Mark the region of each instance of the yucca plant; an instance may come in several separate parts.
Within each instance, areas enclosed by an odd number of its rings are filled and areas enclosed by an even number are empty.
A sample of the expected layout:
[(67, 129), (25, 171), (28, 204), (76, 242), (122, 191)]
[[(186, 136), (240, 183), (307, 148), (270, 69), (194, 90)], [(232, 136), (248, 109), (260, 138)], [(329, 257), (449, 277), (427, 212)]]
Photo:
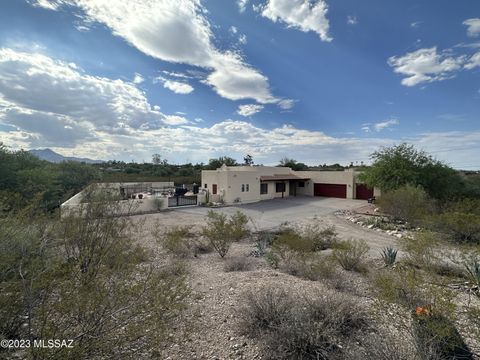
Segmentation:
[(478, 294), (480, 295), (480, 258), (478, 257), (471, 257), (470, 259), (466, 260), (463, 264), (470, 282), (473, 284), (474, 288), (476, 288)]
[(386, 266), (393, 266), (396, 260), (396, 258), (398, 250), (392, 247), (387, 247), (382, 250), (382, 258)]

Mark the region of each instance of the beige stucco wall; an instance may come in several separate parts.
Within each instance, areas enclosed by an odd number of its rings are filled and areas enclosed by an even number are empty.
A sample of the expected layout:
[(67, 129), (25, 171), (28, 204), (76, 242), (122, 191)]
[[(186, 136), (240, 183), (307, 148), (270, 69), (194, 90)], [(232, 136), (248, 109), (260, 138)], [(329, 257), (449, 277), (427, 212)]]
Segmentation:
[[(285, 174), (291, 174), (292, 170), (289, 168), (256, 166), (241, 166), (237, 167), (223, 167), (216, 170), (210, 170), (202, 171), (202, 188), (207, 184), (207, 190), (212, 194), (212, 185), (217, 183), (217, 188), (224, 201), (229, 204), (237, 202), (247, 203), (270, 199), (277, 197), (282, 197), (282, 193), (276, 193), (275, 181), (268, 182), (268, 194), (260, 194), (260, 176), (269, 176)], [(289, 193), (289, 185), (287, 180), (284, 194), (285, 198)], [(242, 192), (242, 183), (245, 191)]]
[[(208, 189), (211, 193), (213, 183), (217, 183), (219, 191), (224, 201), (229, 204), (237, 202), (237, 198), (240, 202), (252, 202), (282, 197), (282, 193), (275, 193), (276, 181), (268, 181), (263, 183), (268, 183), (268, 194), (260, 194), (260, 177), (264, 176), (283, 175), (292, 174), (302, 178), (310, 179), (304, 181), (304, 187), (299, 187), (296, 184), (296, 195), (314, 196), (314, 183), (337, 184), (342, 184), (346, 185), (348, 199), (355, 199), (356, 184), (355, 180), (359, 173), (353, 170), (337, 171), (293, 171), (289, 168), (275, 167), (266, 167), (260, 166), (256, 167), (241, 166), (243, 167), (225, 167), (212, 171), (202, 171), (202, 186), (208, 183)], [(285, 181), (286, 187), (283, 197), (288, 197), (290, 192), (289, 185), (289, 181)], [(374, 189), (374, 196), (379, 196), (379, 189)], [(245, 192), (241, 192), (242, 184), (246, 185), (245, 186)], [(246, 191), (247, 183), (250, 191)]]

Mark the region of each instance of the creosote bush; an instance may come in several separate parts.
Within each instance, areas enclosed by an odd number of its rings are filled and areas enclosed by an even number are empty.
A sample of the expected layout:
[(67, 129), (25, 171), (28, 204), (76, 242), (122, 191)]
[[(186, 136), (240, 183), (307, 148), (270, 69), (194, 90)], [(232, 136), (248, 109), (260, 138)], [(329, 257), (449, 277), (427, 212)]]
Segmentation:
[(246, 335), (257, 339), (260, 343), (265, 345), (264, 350), (267, 359), (322, 359), (341, 358), (345, 344), (354, 343), (358, 338), (361, 332), (369, 328), (369, 318), (364, 309), (359, 306), (357, 302), (339, 293), (326, 293), (300, 296), (277, 288), (268, 287), (254, 293), (250, 293), (245, 296), (244, 305), (240, 310), (241, 330)]
[(425, 218), (433, 213), (433, 205), (426, 192), (422, 188), (409, 185), (405, 185), (397, 189), (386, 192), (382, 194), (378, 201), (378, 204), (382, 211), (393, 216), (394, 219), (407, 221), (410, 225), (417, 226), (424, 224)]
[(163, 233), (160, 232), (161, 227), (157, 225), (154, 231), (154, 235), (159, 241), (164, 248), (171, 253), (177, 256), (181, 257), (185, 257), (189, 256), (193, 253), (194, 241), (194, 235), (191, 231), (189, 227), (185, 226), (176, 226), (168, 230)]
[(344, 270), (351, 271), (364, 272), (365, 268), (363, 262), (369, 250), (369, 246), (367, 244), (364, 240), (348, 240), (340, 243), (333, 249), (332, 256)]
[(228, 272), (239, 271), (248, 271), (252, 269), (252, 264), (251, 260), (247, 257), (243, 256), (238, 256), (236, 257), (230, 257), (226, 259), (224, 266), (224, 271)]
[(248, 219), (245, 214), (244, 214), (239, 211), (229, 217), (225, 214), (210, 210), (207, 215), (206, 224), (203, 228), (202, 234), (207, 238), (212, 248), (223, 258), (228, 252), (232, 242), (237, 241), (246, 236), (249, 232), (247, 227)]
[(166, 331), (186, 305), (186, 299), (189, 294), (186, 278), (186, 268), (178, 264), (158, 266), (152, 263), (148, 252), (135, 244), (129, 236), (134, 226), (128, 217), (111, 216), (116, 212), (115, 203), (106, 201), (86, 204), (81, 217), (73, 214), (53, 223), (44, 224), (30, 220), (26, 221), (3, 219), (0, 228), (0, 248), (9, 250), (2, 253), (0, 279), (0, 315), (1, 337), (13, 339), (74, 339), (73, 348), (52, 349), (31, 347), (23, 354), (23, 358), (46, 359), (136, 358), (139, 352), (152, 355), (152, 350), (167, 341)]

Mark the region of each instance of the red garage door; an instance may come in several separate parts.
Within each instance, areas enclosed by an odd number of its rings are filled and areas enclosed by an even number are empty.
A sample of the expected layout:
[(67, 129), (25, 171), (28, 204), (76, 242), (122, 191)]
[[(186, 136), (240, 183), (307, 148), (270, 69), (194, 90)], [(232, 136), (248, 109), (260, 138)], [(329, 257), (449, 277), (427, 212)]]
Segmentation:
[(315, 183), (314, 186), (314, 196), (332, 197), (341, 198), (346, 198), (346, 185), (338, 184), (329, 184)]
[(356, 184), (356, 199), (368, 200), (369, 198), (373, 197), (374, 192), (373, 189), (369, 188), (364, 184)]

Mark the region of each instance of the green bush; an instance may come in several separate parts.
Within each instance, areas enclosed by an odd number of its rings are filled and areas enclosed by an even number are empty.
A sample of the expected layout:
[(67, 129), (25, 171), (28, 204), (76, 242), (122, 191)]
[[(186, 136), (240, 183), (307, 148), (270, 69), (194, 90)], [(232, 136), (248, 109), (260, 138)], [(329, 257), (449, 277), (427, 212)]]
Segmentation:
[(207, 215), (206, 225), (203, 228), (202, 233), (208, 240), (212, 248), (223, 258), (228, 252), (233, 241), (239, 240), (248, 234), (248, 227), (247, 229), (248, 218), (242, 213), (238, 211), (229, 218), (224, 214), (210, 210)]
[(424, 224), (425, 218), (433, 212), (433, 204), (424, 190), (420, 187), (415, 187), (408, 184), (397, 189), (383, 193), (378, 200), (378, 204), (382, 211), (392, 216), (394, 219), (406, 221), (413, 226), (418, 226)]
[(331, 248), (338, 242), (337, 238), (337, 234), (334, 226), (330, 226), (323, 228), (318, 224), (309, 224), (302, 227), (299, 231), (300, 235), (305, 241), (310, 242), (312, 247), (312, 251), (319, 251)]
[(480, 200), (466, 199), (449, 204), (442, 213), (432, 218), (435, 229), (448, 235), (453, 241), (465, 243), (480, 243)]
[(260, 344), (264, 344), (264, 351), (267, 359), (320, 359), (341, 358), (345, 348), (349, 344), (354, 344), (364, 330), (369, 327), (369, 319), (367, 313), (356, 302), (345, 296), (337, 293), (317, 294), (311, 297), (304, 296), (278, 289), (268, 287), (254, 293), (248, 293), (244, 301), (244, 306), (240, 309), (241, 329), (243, 333), (257, 340)]
[(365, 269), (363, 265), (363, 262), (370, 248), (364, 240), (349, 240), (341, 243), (337, 245), (337, 247), (333, 249), (332, 257), (340, 264), (340, 266), (344, 269), (348, 271), (354, 271), (363, 272)]
[(176, 226), (162, 233), (161, 232), (162, 227), (158, 224), (153, 232), (154, 236), (158, 239), (164, 249), (177, 256), (182, 257), (187, 257), (193, 254), (194, 252), (195, 241), (194, 240), (195, 235), (191, 231), (189, 227), (185, 226)]
[(98, 202), (86, 207), (82, 217), (68, 216), (55, 223), (42, 224), (29, 219), (24, 222), (17, 220), (0, 223), (0, 248), (9, 252), (2, 252), (0, 279), (0, 323), (2, 337), (26, 339), (75, 339), (73, 348), (52, 349), (46, 348), (31, 348), (23, 354), (22, 358), (43, 359), (131, 358), (140, 352), (152, 355), (153, 349), (167, 342), (166, 332), (186, 305), (186, 299), (189, 294), (186, 269), (178, 264), (167, 264), (160, 266), (151, 262), (148, 252), (136, 244), (129, 236), (135, 228), (129, 217), (112, 216), (114, 203)]

